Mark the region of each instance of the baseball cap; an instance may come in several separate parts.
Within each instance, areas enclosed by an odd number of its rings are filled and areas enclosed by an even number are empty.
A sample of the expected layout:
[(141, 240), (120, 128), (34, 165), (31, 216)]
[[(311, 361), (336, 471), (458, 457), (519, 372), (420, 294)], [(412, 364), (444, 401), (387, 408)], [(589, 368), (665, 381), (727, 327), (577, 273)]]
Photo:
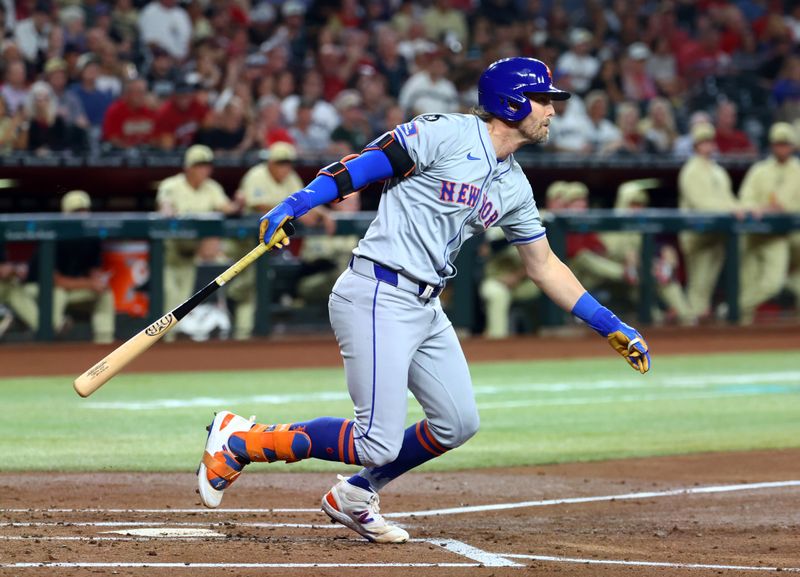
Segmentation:
[(57, 57), (52, 57), (47, 60), (44, 69), (44, 73), (48, 74), (59, 71), (67, 71), (67, 66), (66, 62), (62, 59)]
[(64, 213), (70, 213), (82, 210), (87, 210), (91, 209), (91, 199), (87, 192), (80, 190), (73, 190), (68, 192), (62, 197), (61, 204), (61, 211)]
[(648, 205), (650, 199), (648, 189), (659, 187), (660, 183), (659, 179), (650, 179), (641, 179), (624, 182), (618, 187), (615, 208), (627, 208), (632, 204), (637, 204)]
[(627, 53), (630, 58), (634, 60), (645, 60), (650, 57), (651, 52), (647, 45), (642, 42), (635, 42), (628, 47)]
[(549, 185), (546, 191), (546, 199), (550, 201), (561, 199), (563, 197), (563, 193), (569, 183), (565, 181), (561, 180), (557, 180)]
[(576, 181), (571, 182), (567, 182), (562, 193), (562, 199), (566, 202), (571, 202), (580, 199), (587, 198), (589, 194), (589, 190), (586, 184)]
[(691, 137), (694, 144), (696, 144), (700, 142), (714, 139), (716, 134), (713, 124), (701, 122), (693, 126), (691, 130)]
[(335, 98), (334, 103), (335, 108), (339, 111), (348, 110), (348, 109), (361, 106), (362, 102), (361, 95), (356, 90), (348, 89), (340, 92), (338, 96)]
[(184, 167), (187, 168), (200, 164), (211, 164), (214, 159), (213, 151), (208, 147), (204, 145), (193, 145), (187, 149), (184, 159)]
[(303, 3), (296, 0), (289, 0), (284, 3), (281, 11), (284, 18), (294, 16), (303, 15), (305, 12), (305, 6)]
[(78, 59), (76, 65), (79, 72), (82, 72), (85, 68), (91, 64), (99, 64), (99, 60), (94, 53), (89, 52), (81, 55)]
[(796, 136), (794, 128), (791, 124), (784, 122), (778, 122), (773, 124), (769, 132), (769, 141), (771, 144), (780, 143), (790, 144), (794, 146), (796, 143)]
[(575, 28), (569, 33), (569, 38), (571, 46), (575, 46), (581, 44), (589, 42), (592, 40), (593, 36), (591, 32), (584, 28)]
[(261, 152), (260, 156), (263, 160), (267, 160), (273, 162), (291, 162), (296, 160), (297, 156), (296, 148), (288, 142), (279, 141), (274, 143), (267, 149)]

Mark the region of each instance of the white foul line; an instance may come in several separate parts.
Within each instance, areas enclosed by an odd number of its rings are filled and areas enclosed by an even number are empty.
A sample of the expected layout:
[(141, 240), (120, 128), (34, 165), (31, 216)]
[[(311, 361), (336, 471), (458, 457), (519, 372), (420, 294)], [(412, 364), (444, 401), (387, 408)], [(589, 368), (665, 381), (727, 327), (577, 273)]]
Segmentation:
[(109, 509), (97, 508), (47, 508), (43, 509), (31, 508), (0, 508), (0, 513), (145, 513), (161, 514), (166, 513), (217, 514), (260, 513), (319, 513), (321, 508), (220, 508), (216, 509), (200, 508), (165, 508), (131, 509), (113, 508)]
[(795, 487), (800, 485), (800, 480), (783, 481), (687, 488), (651, 492), (643, 492), (614, 495), (597, 496), (529, 501), (449, 508), (423, 511), (390, 513), (384, 514), (384, 517), (413, 517), (458, 514), (532, 507), (538, 507), (554, 505), (598, 502), (624, 500), (644, 499), (683, 495), (719, 493), (774, 488)]
[(538, 555), (514, 554), (504, 554), (505, 557), (543, 561), (566, 563), (610, 565), (636, 566), (678, 568), (725, 570), (787, 572), (800, 572), (800, 568), (796, 567), (792, 568), (780, 567), (750, 566), (683, 563), (615, 560), (608, 560), (577, 558), (561, 557)]
[(480, 563), (143, 563), (121, 562), (96, 563), (84, 562), (43, 562), (41, 563), (0, 563), (0, 568), (82, 568), (177, 568), (193, 569), (202, 568), (236, 568), (247, 569), (280, 568), (292, 569), (303, 568), (372, 568), (395, 567), (420, 568), (449, 567), (461, 568), (480, 567)]
[(159, 527), (164, 526), (187, 527), (240, 527), (263, 528), (295, 528), (330, 529), (345, 528), (344, 526), (329, 523), (325, 524), (289, 523), (245, 522), (232, 521), (218, 522), (181, 522), (133, 521), (120, 521), (76, 522), (63, 521), (59, 522), (10, 522), (0, 523), (0, 527), (53, 527), (57, 526), (72, 527)]

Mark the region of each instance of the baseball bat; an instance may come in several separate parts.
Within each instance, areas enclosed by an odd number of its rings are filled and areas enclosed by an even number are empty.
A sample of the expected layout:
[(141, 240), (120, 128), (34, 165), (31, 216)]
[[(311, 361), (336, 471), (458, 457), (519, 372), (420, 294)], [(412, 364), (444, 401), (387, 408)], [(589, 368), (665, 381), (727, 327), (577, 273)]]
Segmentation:
[(275, 242), (269, 245), (261, 243), (183, 303), (164, 315), (128, 340), (73, 381), (74, 389), (82, 398), (89, 396), (120, 372), (130, 362), (148, 349), (170, 331), (188, 314), (216, 290), (230, 281), (275, 245), (295, 233), (292, 223), (288, 221), (276, 234)]

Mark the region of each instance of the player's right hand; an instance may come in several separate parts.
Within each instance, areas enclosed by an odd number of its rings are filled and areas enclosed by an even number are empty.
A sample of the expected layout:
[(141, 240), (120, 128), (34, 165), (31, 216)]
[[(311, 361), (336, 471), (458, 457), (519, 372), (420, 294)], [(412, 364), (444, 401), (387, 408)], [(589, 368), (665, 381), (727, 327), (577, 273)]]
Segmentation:
[(259, 241), (267, 245), (267, 249), (276, 248), (280, 249), (289, 244), (289, 239), (282, 228), (288, 221), (294, 219), (294, 213), (292, 207), (284, 201), (277, 205), (270, 211), (260, 218), (259, 237)]

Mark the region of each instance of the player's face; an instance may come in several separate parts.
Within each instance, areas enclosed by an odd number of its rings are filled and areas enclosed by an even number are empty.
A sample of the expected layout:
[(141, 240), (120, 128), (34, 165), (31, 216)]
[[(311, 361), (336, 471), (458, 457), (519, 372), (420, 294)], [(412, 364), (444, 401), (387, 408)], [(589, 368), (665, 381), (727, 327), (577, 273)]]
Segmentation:
[(549, 129), (550, 119), (556, 114), (550, 97), (545, 94), (529, 94), (528, 98), (531, 104), (532, 112), (519, 123), (519, 130), (525, 139), (530, 143), (542, 143), (546, 142), (549, 136)]

